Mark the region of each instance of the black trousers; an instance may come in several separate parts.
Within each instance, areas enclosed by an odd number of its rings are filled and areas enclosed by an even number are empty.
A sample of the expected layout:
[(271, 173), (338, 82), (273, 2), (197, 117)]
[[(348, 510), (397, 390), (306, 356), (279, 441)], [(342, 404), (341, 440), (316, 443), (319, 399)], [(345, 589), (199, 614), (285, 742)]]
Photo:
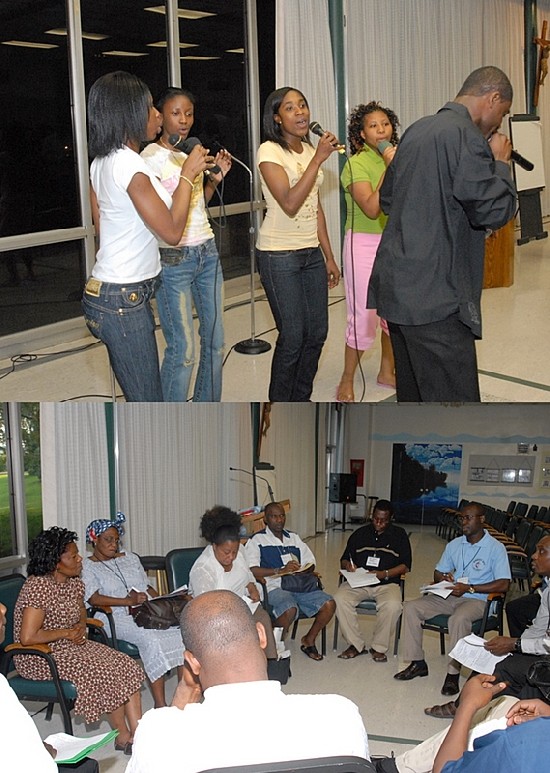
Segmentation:
[(505, 609), (510, 636), (514, 638), (519, 638), (527, 627), (531, 625), (540, 607), (541, 596), (535, 592), (521, 597), (507, 603)]
[(540, 655), (518, 654), (513, 654), (497, 664), (494, 673), (498, 681), (506, 682), (508, 686), (501, 694), (508, 695), (522, 699), (526, 699), (537, 698), (545, 700), (543, 694), (535, 687), (529, 684), (527, 680), (527, 674), (531, 665), (538, 661), (548, 659)]
[(390, 334), (395, 360), (397, 402), (480, 402), (475, 343), (475, 337), (470, 329), (455, 315), (443, 320), (423, 325), (399, 325), (388, 321)]

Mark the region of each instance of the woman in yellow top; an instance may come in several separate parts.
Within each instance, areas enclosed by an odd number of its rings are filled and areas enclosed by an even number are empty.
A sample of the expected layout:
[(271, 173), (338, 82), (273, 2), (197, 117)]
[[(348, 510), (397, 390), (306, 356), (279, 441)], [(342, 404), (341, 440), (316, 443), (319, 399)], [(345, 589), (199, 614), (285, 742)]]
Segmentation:
[(306, 98), (300, 91), (287, 86), (272, 92), (266, 100), (263, 117), (263, 130), (266, 141), (258, 149), (257, 160), (267, 211), (256, 243), (259, 272), (279, 333), (272, 361), (269, 401), (309, 401), (322, 349), (328, 330), (328, 289), (338, 285), (340, 273), (334, 260), (318, 192), (323, 179), (321, 165), (338, 147), (337, 137), (326, 131), (314, 149), (309, 137), (310, 112)]

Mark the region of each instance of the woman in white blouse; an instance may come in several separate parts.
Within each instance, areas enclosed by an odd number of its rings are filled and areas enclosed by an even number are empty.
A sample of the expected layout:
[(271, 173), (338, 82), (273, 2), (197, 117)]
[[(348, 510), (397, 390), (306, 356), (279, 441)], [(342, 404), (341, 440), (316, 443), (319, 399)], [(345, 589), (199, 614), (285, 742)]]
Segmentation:
[[(261, 601), (260, 590), (248, 565), (240, 540), (241, 519), (237, 513), (223, 506), (216, 506), (210, 510), (206, 511), (201, 520), (201, 535), (210, 543), (196, 561), (190, 571), (189, 590), (193, 598), (208, 591), (228, 589), (253, 604)], [(260, 603), (253, 614), (255, 620), (262, 623), (266, 631), (267, 639), (266, 656), (268, 660), (278, 658), (271, 620), (268, 614)]]

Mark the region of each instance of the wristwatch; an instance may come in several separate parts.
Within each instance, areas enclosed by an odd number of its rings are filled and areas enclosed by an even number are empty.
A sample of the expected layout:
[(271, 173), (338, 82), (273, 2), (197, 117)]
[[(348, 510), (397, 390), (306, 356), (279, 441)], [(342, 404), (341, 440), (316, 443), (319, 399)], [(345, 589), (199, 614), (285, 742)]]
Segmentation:
[(476, 592), (475, 589), (474, 585), (470, 585), (469, 588), (468, 592), (471, 594), (474, 594)]
[(521, 642), (521, 638), (517, 638), (514, 644), (514, 652), (520, 654), (522, 653)]

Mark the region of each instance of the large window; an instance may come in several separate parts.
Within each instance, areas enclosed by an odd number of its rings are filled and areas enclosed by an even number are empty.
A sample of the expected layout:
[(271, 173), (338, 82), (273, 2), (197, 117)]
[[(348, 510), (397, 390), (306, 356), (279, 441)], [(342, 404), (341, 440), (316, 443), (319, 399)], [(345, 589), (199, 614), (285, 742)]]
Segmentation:
[(39, 403), (4, 404), (0, 403), (0, 569), (5, 565), (8, 557), (25, 555), (28, 542), (34, 538), (42, 528), (42, 497), (41, 493)]
[[(258, 106), (274, 84), (274, 0), (166, 0), (80, 0), (2, 0), (0, 7), (0, 90), (4, 107), (0, 120), (0, 305), (11, 313), (2, 315), (0, 337), (80, 316), (79, 298), (89, 265), (93, 262), (93, 243), (89, 221), (84, 106), (88, 89), (100, 75), (118, 69), (133, 71), (149, 85), (154, 95), (178, 80), (197, 97), (196, 120), (193, 132), (206, 145), (218, 142), (251, 167), (255, 150), (251, 145), (251, 121), (258, 133)], [(234, 277), (248, 272), (248, 222), (244, 216), (249, 198), (249, 176), (236, 164), (225, 185), (224, 202), (228, 206), (225, 231), (215, 227), (226, 277)], [(247, 83), (250, 19), (257, 6), (260, 67), (257, 82)], [(170, 45), (179, 36), (179, 47)]]

